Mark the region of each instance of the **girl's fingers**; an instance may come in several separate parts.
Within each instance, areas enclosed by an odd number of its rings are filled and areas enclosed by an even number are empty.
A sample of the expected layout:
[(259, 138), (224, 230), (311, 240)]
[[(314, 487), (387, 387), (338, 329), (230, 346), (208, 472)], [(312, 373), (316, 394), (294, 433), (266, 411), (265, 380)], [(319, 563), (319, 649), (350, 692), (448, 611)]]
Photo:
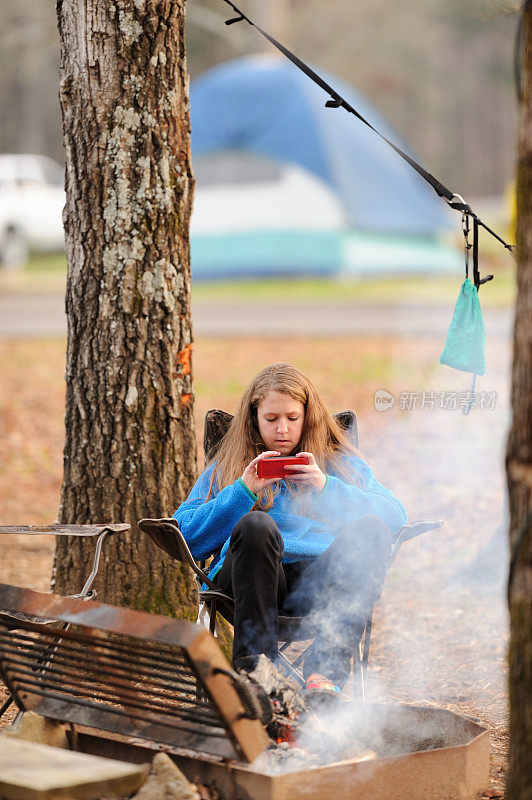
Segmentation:
[(266, 457), (280, 455), (280, 451), (267, 451), (260, 454), (251, 461), (246, 468), (246, 470), (250, 469), (256, 465), (258, 461)]
[(276, 456), (280, 455), (280, 451), (267, 451), (265, 452), (260, 454), (254, 459), (250, 463), (250, 465), (256, 463), (264, 458), (271, 456)]
[(308, 458), (309, 460), (310, 465), (315, 465), (316, 463), (313, 453), (305, 451), (303, 451), (296, 454), (298, 456), (304, 456)]

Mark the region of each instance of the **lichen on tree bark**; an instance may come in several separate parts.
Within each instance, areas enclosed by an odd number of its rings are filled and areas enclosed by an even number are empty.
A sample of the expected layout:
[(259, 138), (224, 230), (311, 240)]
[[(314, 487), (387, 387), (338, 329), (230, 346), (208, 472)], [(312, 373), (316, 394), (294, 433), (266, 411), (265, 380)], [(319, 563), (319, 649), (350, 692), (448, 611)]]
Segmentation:
[[(175, 0), (59, 0), (57, 8), (61, 45), (60, 95), (66, 163), (66, 203), (64, 214), (68, 268), (66, 307), (68, 318), (66, 434), (60, 520), (68, 523), (131, 522), (132, 533), (110, 537), (105, 544), (97, 586), (101, 600), (193, 619), (196, 612), (195, 589), (189, 570), (178, 566), (135, 530), (135, 522), (143, 516), (170, 516), (191, 488), (197, 469), (193, 411), (191, 348), (189, 233), (193, 180), (190, 161), (188, 83), (185, 53), (185, 1)], [(62, 593), (78, 591), (87, 574), (91, 553), (80, 541), (59, 541), (56, 553), (55, 590)]]

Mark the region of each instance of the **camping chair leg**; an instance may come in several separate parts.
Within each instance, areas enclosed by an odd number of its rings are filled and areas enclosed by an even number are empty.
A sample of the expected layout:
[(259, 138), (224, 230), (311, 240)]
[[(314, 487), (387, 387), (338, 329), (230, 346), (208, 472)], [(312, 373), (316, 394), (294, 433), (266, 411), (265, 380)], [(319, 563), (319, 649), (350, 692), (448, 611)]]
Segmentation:
[(209, 629), (212, 635), (215, 636), (216, 626), (217, 604), (215, 599), (210, 606), (209, 613)]
[(363, 664), (362, 645), (361, 641), (357, 646), (357, 651), (358, 659), (357, 657), (358, 677), (358, 689), (361, 701), (366, 702), (365, 680), (366, 674)]
[(293, 661), (291, 662), (283, 652), (293, 643), (290, 640), (282, 643), (278, 650), (278, 656), (281, 664), (285, 666), (289, 675), (293, 675), (302, 686), (305, 681), (302, 673), (298, 668), (299, 664), (308, 650), (308, 648)]
[(366, 702), (366, 682), (372, 627), (372, 621), (373, 609), (372, 609), (365, 626), (361, 639), (355, 648), (354, 659), (354, 668), (355, 694), (358, 694), (359, 698), (362, 702)]
[(295, 668), (299, 667), (299, 665), (304, 659), (305, 655), (307, 655), (312, 646), (313, 645), (310, 645), (292, 662), (291, 662), (293, 667)]
[(369, 653), (371, 637), (372, 627), (372, 621), (373, 609), (367, 621), (365, 631), (363, 651), (362, 653), (361, 664), (364, 680), (366, 676), (368, 666), (369, 658)]
[[(215, 636), (216, 624), (217, 605), (216, 600), (213, 600), (209, 607), (209, 630), (212, 635)], [(196, 678), (195, 695), (197, 701), (201, 701), (205, 699), (205, 697), (202, 686), (198, 678)]]
[(303, 675), (300, 670), (295, 667), (291, 661), (279, 650), (278, 655), (280, 664), (284, 666), (287, 670), (298, 682), (302, 687), (305, 683)]

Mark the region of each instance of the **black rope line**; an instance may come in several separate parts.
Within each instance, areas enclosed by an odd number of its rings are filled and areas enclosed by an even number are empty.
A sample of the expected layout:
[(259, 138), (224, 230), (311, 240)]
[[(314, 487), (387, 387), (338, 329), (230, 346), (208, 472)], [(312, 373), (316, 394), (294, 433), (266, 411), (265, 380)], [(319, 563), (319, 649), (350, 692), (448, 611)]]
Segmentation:
[[(473, 282), (478, 292), (480, 286), (485, 283), (493, 279), (494, 275), (490, 274), (482, 278), (480, 277), (478, 253), (479, 239), (478, 231), (479, 225), (478, 219), (464, 211), (462, 212), (462, 227), (464, 238), (465, 266), (465, 277), (469, 279), (469, 270), (470, 252), (472, 249), (473, 278)], [(470, 217), (473, 222), (473, 242), (469, 243), (470, 225)]]
[(223, 0), (237, 15), (236, 17), (226, 20), (225, 24), (230, 25), (244, 21), (253, 27), (297, 67), (332, 98), (325, 103), (326, 108), (342, 108), (356, 117), (374, 132), (394, 150), (422, 177), (429, 183), (439, 196), (445, 199), (451, 208), (468, 214), (482, 227), (495, 238), (510, 252), (514, 253), (514, 245), (509, 244), (479, 218), (469, 205), (458, 195), (450, 190), (434, 176), (380, 132), (352, 106), (332, 87), (310, 67), (282, 44), (254, 22), (245, 14), (230, 0)]

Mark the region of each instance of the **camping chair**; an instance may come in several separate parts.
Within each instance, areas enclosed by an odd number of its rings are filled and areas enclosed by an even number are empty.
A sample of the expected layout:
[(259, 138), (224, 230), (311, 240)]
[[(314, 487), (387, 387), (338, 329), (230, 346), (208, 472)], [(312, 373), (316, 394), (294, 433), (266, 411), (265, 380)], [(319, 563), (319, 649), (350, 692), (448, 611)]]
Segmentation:
[[(72, 525), (54, 524), (43, 526), (21, 525), (0, 525), (0, 535), (36, 535), (45, 534), (57, 536), (68, 536), (88, 538), (97, 537), (91, 570), (84, 584), (79, 593), (69, 596), (70, 599), (95, 600), (97, 593), (92, 587), (98, 572), (103, 543), (109, 534), (130, 531), (131, 525), (127, 523), (116, 524)], [(12, 619), (11, 629), (16, 629), (18, 623), (22, 620), (28, 620), (28, 615), (6, 612), (0, 608), (1, 612)], [(10, 695), (0, 708), (0, 720), (14, 701)], [(52, 624), (56, 620), (40, 620), (29, 620), (42, 625)], [(54, 583), (54, 575), (52, 581), (52, 588)]]
[[(137, 526), (151, 538), (153, 542), (175, 559), (190, 566), (195, 575), (198, 586), (200, 609), (198, 621), (204, 617), (204, 609), (208, 611), (210, 632), (215, 636), (217, 614), (221, 614), (229, 623), (233, 625), (234, 603), (232, 598), (219, 591), (214, 583), (209, 578), (205, 562), (196, 563), (174, 518), (142, 519)], [(286, 652), (294, 642), (301, 640), (300, 632), (305, 618), (279, 616), (279, 661), (300, 684), (304, 685), (304, 679), (299, 666), (312, 646), (312, 642), (291, 661)], [(228, 430), (233, 416), (219, 409), (211, 409), (206, 413), (203, 446), (206, 461), (213, 458), (223, 437)], [(373, 608), (367, 619), (362, 638), (355, 648), (353, 659), (353, 667), (355, 683), (355, 692), (361, 699), (365, 700), (365, 680), (368, 665), (373, 613)], [(440, 526), (442, 521), (429, 520), (406, 523), (393, 536), (391, 553), (388, 568), (394, 563), (402, 543)], [(350, 409), (336, 414), (335, 418), (351, 442), (358, 448), (358, 433), (356, 413)]]

